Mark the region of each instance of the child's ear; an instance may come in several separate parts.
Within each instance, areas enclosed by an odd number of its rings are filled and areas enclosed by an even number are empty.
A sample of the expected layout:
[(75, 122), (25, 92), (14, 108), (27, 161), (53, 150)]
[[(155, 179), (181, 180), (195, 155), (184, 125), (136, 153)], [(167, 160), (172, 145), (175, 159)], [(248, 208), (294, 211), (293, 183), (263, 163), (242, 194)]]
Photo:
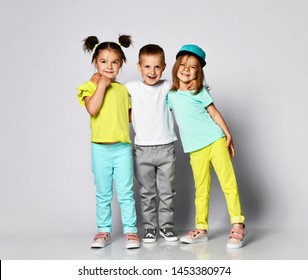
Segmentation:
[(137, 67), (140, 72), (141, 70), (141, 66), (139, 61), (137, 64)]
[(97, 60), (95, 58), (93, 61), (93, 65), (94, 65), (96, 69), (97, 67)]
[(167, 65), (168, 64), (164, 64), (163, 67), (163, 71), (164, 71)]

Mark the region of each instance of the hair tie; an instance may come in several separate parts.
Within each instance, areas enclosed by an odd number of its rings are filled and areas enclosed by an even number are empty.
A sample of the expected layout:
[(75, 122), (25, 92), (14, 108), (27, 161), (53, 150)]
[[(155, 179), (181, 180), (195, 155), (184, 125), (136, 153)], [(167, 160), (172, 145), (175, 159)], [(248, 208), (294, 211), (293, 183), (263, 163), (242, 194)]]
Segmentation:
[(95, 50), (99, 44), (95, 44), (94, 49)]
[(116, 43), (121, 47), (122, 46), (120, 42)]

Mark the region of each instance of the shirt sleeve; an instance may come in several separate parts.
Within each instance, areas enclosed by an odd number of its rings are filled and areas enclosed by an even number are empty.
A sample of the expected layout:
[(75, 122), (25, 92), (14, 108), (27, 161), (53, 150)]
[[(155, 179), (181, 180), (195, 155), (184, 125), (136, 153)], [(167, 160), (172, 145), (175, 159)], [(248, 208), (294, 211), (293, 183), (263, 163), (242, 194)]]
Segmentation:
[(170, 99), (170, 94), (172, 93), (169, 92), (166, 97), (166, 101), (169, 108), (171, 111), (173, 108), (173, 106)]
[(171, 88), (172, 84), (172, 82), (170, 80), (165, 80), (165, 85), (168, 92)]
[(92, 96), (94, 93), (97, 87), (97, 85), (91, 81), (89, 81), (81, 85), (77, 88), (78, 93), (77, 97), (79, 102), (81, 106), (85, 107), (85, 103), (84, 98), (88, 96)]
[(201, 92), (200, 91), (200, 96), (201, 102), (203, 106), (203, 107), (207, 108), (206, 107), (213, 103), (213, 100), (209, 93), (206, 89), (207, 88), (203, 88)]
[(128, 91), (127, 90), (128, 100), (128, 108), (131, 109), (131, 97)]
[(123, 84), (127, 89), (130, 97), (133, 95), (134, 91), (134, 81), (129, 81), (131, 82), (127, 82)]
[(131, 109), (131, 100), (132, 96), (131, 92), (134, 92), (131, 90), (132, 82), (128, 82), (123, 84), (125, 86), (128, 96), (128, 108)]

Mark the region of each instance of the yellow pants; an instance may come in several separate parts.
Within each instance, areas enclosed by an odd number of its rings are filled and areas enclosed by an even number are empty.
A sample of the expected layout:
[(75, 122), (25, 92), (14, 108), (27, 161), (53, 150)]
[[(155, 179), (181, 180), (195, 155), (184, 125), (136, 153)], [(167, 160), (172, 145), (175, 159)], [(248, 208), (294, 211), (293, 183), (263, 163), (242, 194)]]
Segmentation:
[(211, 176), (211, 168), (213, 166), (225, 197), (230, 218), (231, 224), (244, 222), (244, 216), (242, 215), (239, 192), (230, 154), (226, 146), (226, 138), (221, 138), (210, 145), (194, 152), (190, 152), (190, 162), (194, 177), (196, 191), (195, 196), (196, 218), (195, 216), (196, 229), (208, 230), (208, 219)]

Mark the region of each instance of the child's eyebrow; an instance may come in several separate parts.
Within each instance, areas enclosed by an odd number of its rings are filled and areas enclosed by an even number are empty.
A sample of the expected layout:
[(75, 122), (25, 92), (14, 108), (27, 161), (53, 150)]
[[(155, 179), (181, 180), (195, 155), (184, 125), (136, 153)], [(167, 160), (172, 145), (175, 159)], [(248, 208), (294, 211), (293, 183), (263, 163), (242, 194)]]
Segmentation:
[[(99, 61), (106, 61), (109, 59), (105, 58), (100, 58)], [(120, 59), (119, 59), (110, 60), (113, 62), (116, 61), (120, 61)]]

